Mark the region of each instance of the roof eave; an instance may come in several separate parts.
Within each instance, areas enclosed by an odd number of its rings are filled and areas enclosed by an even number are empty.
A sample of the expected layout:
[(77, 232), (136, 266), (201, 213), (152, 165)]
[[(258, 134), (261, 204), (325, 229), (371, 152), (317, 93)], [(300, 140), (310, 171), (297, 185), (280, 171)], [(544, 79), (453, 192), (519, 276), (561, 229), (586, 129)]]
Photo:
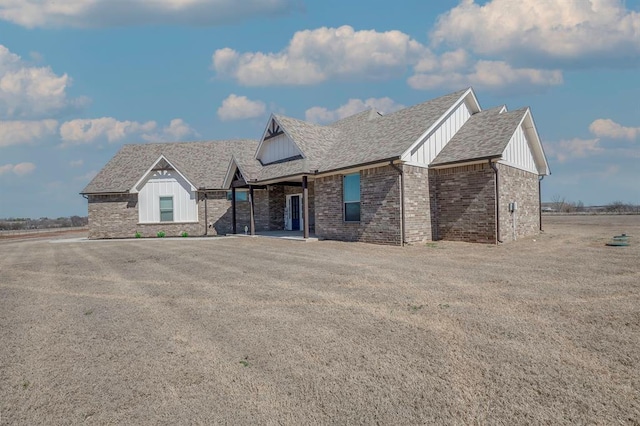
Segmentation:
[(502, 158), (502, 154), (495, 154), (491, 155), (473, 158), (458, 160), (451, 161), (438, 163), (433, 163), (429, 164), (429, 168), (442, 168), (449, 167), (453, 165), (461, 165), (467, 163), (476, 163), (484, 161), (493, 160)]

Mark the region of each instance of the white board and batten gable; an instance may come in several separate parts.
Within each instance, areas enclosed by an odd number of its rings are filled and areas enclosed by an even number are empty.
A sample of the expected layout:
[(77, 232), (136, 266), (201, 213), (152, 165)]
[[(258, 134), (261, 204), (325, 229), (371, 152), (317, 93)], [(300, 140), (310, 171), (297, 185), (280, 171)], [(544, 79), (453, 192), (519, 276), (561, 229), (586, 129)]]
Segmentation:
[(453, 137), (467, 121), (472, 115), (482, 110), (472, 89), (470, 89), (463, 94), (459, 100), (402, 155), (401, 160), (408, 164), (426, 168), (436, 157)]
[(172, 197), (173, 220), (166, 223), (177, 222), (175, 223), (198, 222), (198, 212), (196, 188), (167, 160), (162, 155), (136, 184), (131, 191), (138, 194), (138, 201), (139, 223), (165, 223), (161, 221), (160, 206), (160, 198)]
[(529, 109), (528, 108), (521, 122), (512, 136), (503, 153), (500, 163), (523, 170), (539, 175), (549, 175), (549, 169), (547, 161)]
[(256, 158), (264, 165), (287, 160), (301, 158), (303, 157), (302, 153), (291, 137), (287, 134), (274, 116), (272, 116), (257, 149)]

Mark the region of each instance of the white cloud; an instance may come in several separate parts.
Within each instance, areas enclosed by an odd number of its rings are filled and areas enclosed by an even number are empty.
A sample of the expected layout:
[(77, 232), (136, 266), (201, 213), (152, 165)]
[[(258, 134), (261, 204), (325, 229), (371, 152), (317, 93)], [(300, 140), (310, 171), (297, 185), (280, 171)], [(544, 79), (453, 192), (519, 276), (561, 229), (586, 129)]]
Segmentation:
[(11, 52), (4, 46), (0, 44), (0, 118), (33, 118), (50, 117), (66, 110), (82, 107), (88, 103), (88, 98), (68, 99), (67, 90), (72, 81), (67, 74), (56, 75), (50, 67), (33, 67), (24, 62), (21, 57)]
[(443, 54), (443, 60), (430, 64), (421, 63), (416, 67), (416, 71), (429, 69), (430, 73), (418, 72), (408, 79), (409, 85), (416, 89), (434, 89), (442, 87), (453, 89), (469, 86), (473, 86), (477, 89), (494, 90), (504, 90), (508, 88), (514, 90), (528, 90), (534, 87), (541, 87), (558, 85), (563, 82), (562, 71), (527, 68), (514, 68), (506, 62), (481, 60), (474, 63), (471, 67), (464, 69), (456, 69), (467, 63), (459, 58), (446, 58)]
[(250, 100), (245, 96), (238, 96), (234, 94), (230, 94), (227, 98), (223, 100), (221, 107), (218, 108), (217, 113), (218, 117), (223, 121), (236, 120), (259, 117), (265, 113), (266, 109), (264, 102), (260, 101), (254, 101)]
[(36, 167), (33, 163), (27, 162), (15, 164), (8, 164), (0, 166), (0, 176), (7, 173), (12, 173), (19, 176), (23, 176), (28, 174), (34, 171)]
[(347, 103), (334, 110), (330, 110), (326, 108), (316, 106), (306, 110), (305, 115), (307, 121), (319, 123), (326, 123), (339, 120), (369, 109), (373, 109), (382, 113), (390, 113), (398, 110), (404, 108), (404, 105), (399, 104), (387, 97), (381, 98), (370, 98), (365, 100), (355, 99), (349, 99)]
[(593, 155), (602, 153), (605, 149), (600, 146), (600, 140), (596, 138), (594, 139), (587, 139), (573, 138), (575, 139), (564, 140), (554, 143), (550, 143), (545, 146), (548, 155), (555, 156), (560, 163), (563, 163), (570, 159), (578, 158), (582, 158)]
[(4, 147), (14, 145), (27, 144), (35, 142), (35, 141), (55, 134), (58, 128), (58, 122), (55, 120), (50, 120), (30, 121), (0, 121), (0, 147)]
[(331, 78), (351, 78), (364, 75), (369, 78), (386, 78), (393, 75), (402, 75), (409, 65), (417, 63), (423, 55), (429, 53), (427, 48), (404, 33), (397, 31), (378, 32), (374, 30), (355, 31), (350, 25), (337, 28), (321, 28), (296, 32), (285, 49), (276, 53), (251, 52), (239, 53), (229, 48), (219, 49), (213, 54), (212, 67), (220, 76), (230, 76), (243, 85), (251, 86), (316, 84)]
[(69, 166), (74, 167), (81, 167), (84, 163), (85, 162), (81, 159), (77, 159), (79, 160), (73, 160), (69, 162)]
[(456, 47), (463, 46), (480, 55), (495, 55), (524, 64), (542, 60), (552, 63), (575, 66), (582, 63), (601, 64), (603, 59), (608, 58), (607, 66), (613, 65), (611, 61), (637, 60), (640, 53), (640, 13), (627, 9), (622, 0), (492, 0), (481, 5), (472, 0), (462, 0), (459, 5), (440, 16), (430, 37), (435, 45), (444, 43)]
[(160, 132), (149, 134), (144, 134), (141, 136), (143, 140), (155, 142), (166, 142), (164, 141), (173, 142), (180, 141), (192, 136), (198, 137), (199, 135), (193, 128), (182, 119), (173, 119), (168, 126), (163, 127)]
[(621, 125), (610, 119), (597, 119), (590, 124), (589, 129), (594, 135), (601, 137), (606, 137), (614, 139), (621, 139), (634, 140), (640, 136), (640, 127), (626, 127)]
[(248, 18), (280, 15), (297, 7), (297, 2), (293, 0), (157, 0), (150, 1), (136, 0), (58, 0), (54, 1), (32, 0), (0, 0), (0, 19), (12, 22), (28, 28), (41, 27), (99, 27), (144, 24), (197, 25), (210, 25), (223, 24)]
[(154, 121), (150, 121), (143, 123), (132, 121), (119, 121), (111, 117), (104, 117), (95, 119), (77, 119), (65, 122), (60, 127), (60, 134), (64, 146), (87, 144), (104, 138), (111, 143), (120, 141), (128, 136), (154, 131), (158, 124)]
[(128, 138), (139, 138), (146, 141), (162, 142), (179, 140), (191, 135), (197, 135), (197, 132), (181, 119), (173, 119), (170, 124), (157, 131), (158, 126), (155, 121), (140, 122), (134, 121), (120, 121), (111, 117), (104, 117), (93, 119), (77, 119), (65, 122), (60, 127), (60, 136), (63, 142), (61, 146), (65, 147), (76, 145), (90, 144), (96, 141), (105, 140), (110, 143), (120, 142)]

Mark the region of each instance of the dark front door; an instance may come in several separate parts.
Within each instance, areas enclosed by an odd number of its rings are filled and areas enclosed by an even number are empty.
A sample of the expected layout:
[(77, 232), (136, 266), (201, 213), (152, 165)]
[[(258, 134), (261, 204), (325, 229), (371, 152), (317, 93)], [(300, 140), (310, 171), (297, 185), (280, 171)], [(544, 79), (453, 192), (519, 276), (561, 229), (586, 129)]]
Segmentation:
[(292, 230), (300, 230), (300, 196), (291, 196), (291, 212), (292, 226)]

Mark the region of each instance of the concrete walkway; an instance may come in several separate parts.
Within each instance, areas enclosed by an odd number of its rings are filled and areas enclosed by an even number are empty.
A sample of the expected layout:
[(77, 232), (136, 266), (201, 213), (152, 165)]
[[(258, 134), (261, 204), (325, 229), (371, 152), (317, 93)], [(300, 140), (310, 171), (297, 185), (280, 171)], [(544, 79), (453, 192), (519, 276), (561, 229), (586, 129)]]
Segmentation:
[(304, 239), (303, 235), (303, 231), (286, 231), (282, 230), (280, 231), (258, 231), (255, 235), (241, 234), (229, 234), (233, 236), (244, 237), (256, 237), (277, 238), (290, 240), (303, 241), (309, 242), (312, 241), (318, 241), (317, 235), (310, 233), (308, 239)]

